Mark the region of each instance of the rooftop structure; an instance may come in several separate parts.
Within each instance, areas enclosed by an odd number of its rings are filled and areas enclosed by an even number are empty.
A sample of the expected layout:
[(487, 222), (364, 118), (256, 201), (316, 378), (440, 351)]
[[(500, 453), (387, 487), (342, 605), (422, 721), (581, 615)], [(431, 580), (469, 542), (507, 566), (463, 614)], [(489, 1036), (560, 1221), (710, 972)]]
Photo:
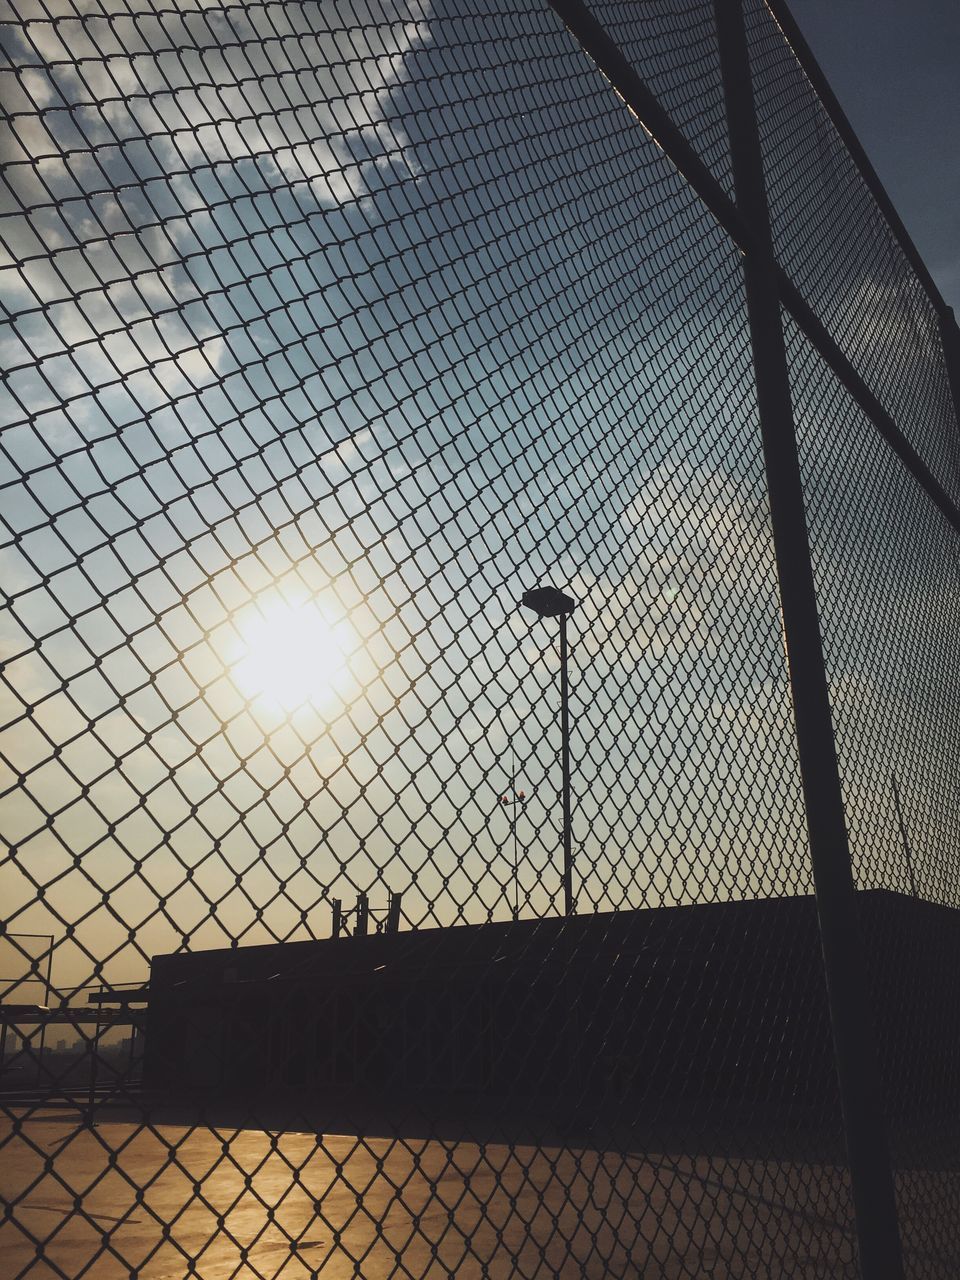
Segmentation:
[[(494, 924), (160, 956), (152, 965), (146, 1082), (183, 1098), (231, 1103), (263, 1115), (282, 1107), (334, 1126), (397, 1123), (399, 1115), (497, 1116), (531, 1119), (531, 1107), (549, 1125), (633, 1124), (651, 1116), (709, 1112), (722, 1100), (726, 1114), (776, 1116), (786, 1124), (809, 1125), (812, 1110), (835, 1096), (829, 1023), (813, 897), (795, 897)], [(933, 963), (955, 911), (883, 891), (860, 894), (861, 922), (880, 1030), (890, 1106), (922, 1106), (956, 1084), (957, 1064), (921, 1050), (946, 1018), (960, 1031), (959, 1011), (935, 995), (944, 978)]]

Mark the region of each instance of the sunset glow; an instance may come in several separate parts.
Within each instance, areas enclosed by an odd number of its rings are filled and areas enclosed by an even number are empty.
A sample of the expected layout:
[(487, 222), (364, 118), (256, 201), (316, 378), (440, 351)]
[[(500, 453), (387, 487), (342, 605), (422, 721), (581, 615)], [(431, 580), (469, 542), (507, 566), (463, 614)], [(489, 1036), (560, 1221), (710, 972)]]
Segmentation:
[(311, 600), (295, 603), (278, 599), (238, 622), (239, 652), (233, 664), (233, 675), (238, 688), (248, 699), (262, 699), (289, 713), (309, 704), (318, 709), (328, 705), (338, 694), (342, 695), (346, 681), (350, 625), (345, 619), (337, 619)]

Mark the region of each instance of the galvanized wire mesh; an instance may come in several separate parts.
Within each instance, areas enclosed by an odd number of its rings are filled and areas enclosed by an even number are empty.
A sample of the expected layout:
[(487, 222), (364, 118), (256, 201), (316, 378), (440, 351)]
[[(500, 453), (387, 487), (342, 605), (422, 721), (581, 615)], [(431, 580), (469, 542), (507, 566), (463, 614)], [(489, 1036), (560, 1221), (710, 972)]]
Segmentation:
[(954, 692), (958, 658), (957, 606), (960, 599), (960, 544), (957, 531), (942, 516), (791, 323), (786, 320), (799, 437), (811, 518), (811, 534), (854, 868), (858, 887), (894, 890), (911, 900), (907, 913), (890, 899), (881, 910), (863, 913), (886, 1112), (890, 1122), (902, 1230), (912, 1276), (949, 1276), (958, 1253), (957, 1207), (951, 1169), (956, 1157), (959, 1010), (952, 974), (956, 957), (956, 860), (960, 765)]
[[(12, 1276), (584, 1274), (856, 1275), (857, 1260), (781, 622), (739, 249), (544, 4), (265, 3), (78, 7), (66, 2), (5, 13), (4, 418), (4, 918), (4, 1264)], [(955, 535), (785, 321), (853, 854), (859, 883), (954, 906), (955, 695)], [(850, 243), (811, 250), (821, 206), (802, 222), (788, 175), (827, 162), (785, 124), (819, 110), (769, 14), (747, 6), (777, 248), (784, 266), (946, 488), (956, 494), (956, 428), (932, 305), (893, 250), (880, 266), (869, 237), (890, 234), (862, 194)], [(711, 6), (595, 4), (592, 9), (729, 195), (733, 185)], [(570, 591), (574, 920), (563, 917), (558, 625), (520, 610), (522, 591), (543, 582)], [(904, 1230), (921, 1276), (952, 1249), (943, 1181), (900, 1161)], [(883, 1033), (888, 1104), (904, 1071), (931, 1115), (953, 1067), (919, 1075), (917, 1050)], [(866, 948), (879, 993), (892, 925), (868, 894)], [(903, 972), (935, 972), (949, 1004), (949, 912), (930, 961), (903, 952)], [(892, 279), (910, 303), (880, 355), (872, 339)], [(929, 1052), (947, 1054), (946, 1013)]]
[(825, 645), (855, 872), (860, 888), (884, 888), (952, 906), (957, 904), (955, 851), (960, 841), (960, 762), (956, 705), (953, 697), (960, 650), (956, 613), (960, 590), (960, 545), (953, 529), (825, 367), (821, 359), (789, 321), (786, 326)]
[(761, 133), (774, 242), (780, 263), (934, 475), (956, 502), (960, 492), (960, 437), (944, 361), (937, 311), (832, 119), (811, 86), (778, 24), (761, 0), (746, 0), (745, 9), (758, 120)]
[(711, 5), (677, 3), (673, 0), (658, 0), (641, 6), (609, 0), (592, 0), (588, 9), (636, 69), (720, 183), (732, 197), (733, 186), (715, 17)]

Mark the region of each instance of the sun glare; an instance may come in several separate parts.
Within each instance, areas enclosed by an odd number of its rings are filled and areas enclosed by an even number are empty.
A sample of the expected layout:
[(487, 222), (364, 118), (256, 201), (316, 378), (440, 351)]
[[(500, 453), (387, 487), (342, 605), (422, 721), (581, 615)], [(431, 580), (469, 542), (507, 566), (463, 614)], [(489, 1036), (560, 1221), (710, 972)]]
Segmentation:
[(236, 684), (246, 698), (266, 700), (288, 714), (308, 704), (320, 709), (341, 691), (347, 675), (348, 622), (335, 620), (311, 600), (297, 604), (279, 600), (238, 622), (239, 653), (232, 666)]

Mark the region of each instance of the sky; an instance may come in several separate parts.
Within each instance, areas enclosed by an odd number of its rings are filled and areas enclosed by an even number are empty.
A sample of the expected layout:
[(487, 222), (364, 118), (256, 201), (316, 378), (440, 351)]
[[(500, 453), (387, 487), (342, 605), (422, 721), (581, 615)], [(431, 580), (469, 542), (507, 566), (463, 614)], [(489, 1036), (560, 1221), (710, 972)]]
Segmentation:
[[(135, 21), (123, 9), (78, 24), (63, 0), (51, 12), (4, 33), (13, 62), (1, 287), (12, 318), (0, 338), (9, 378), (1, 425), (7, 666), (3, 670), (5, 894), (20, 928), (73, 928), (74, 974), (104, 961), (117, 980), (157, 951), (326, 933), (330, 898), (403, 890), (406, 922), (416, 926), (507, 917), (513, 898), (512, 840), (498, 798), (514, 771), (531, 796), (521, 821), (521, 906), (530, 915), (558, 910), (557, 635), (518, 610), (523, 590), (550, 581), (578, 599), (573, 654), (576, 882), (584, 910), (808, 891), (810, 886), (738, 252), (541, 0), (481, 0), (469, 7), (349, 0), (334, 6), (194, 3)], [(847, 245), (833, 171), (803, 117), (777, 158), (777, 230), (795, 251), (794, 268), (878, 391), (915, 408), (936, 365), (922, 298), (875, 262), (868, 236)], [(896, 520), (853, 578), (844, 539), (865, 547), (889, 480), (844, 526), (834, 506), (834, 447), (863, 450), (862, 468), (878, 472), (875, 444), (800, 342), (794, 372), (811, 482), (824, 486), (815, 529), (823, 584), (842, 599), (833, 616), (928, 616), (911, 640), (919, 668), (957, 644), (937, 609), (943, 584), (906, 569), (915, 531)], [(904, 696), (902, 654), (842, 633), (832, 637), (835, 706), (846, 724), (863, 866), (895, 883), (901, 858), (890, 793), (891, 742), (920, 733), (937, 690)], [(619, 36), (729, 190), (709, 22), (663, 53), (653, 9), (609, 7), (629, 19)], [(262, 675), (317, 642), (339, 671), (329, 690), (298, 701), (257, 688)], [(936, 734), (897, 761), (908, 821), (943, 788), (950, 755)], [(881, 559), (896, 585), (870, 575)]]
[(788, 0), (789, 6), (879, 176), (946, 301), (960, 314), (960, 5), (951, 0)]

